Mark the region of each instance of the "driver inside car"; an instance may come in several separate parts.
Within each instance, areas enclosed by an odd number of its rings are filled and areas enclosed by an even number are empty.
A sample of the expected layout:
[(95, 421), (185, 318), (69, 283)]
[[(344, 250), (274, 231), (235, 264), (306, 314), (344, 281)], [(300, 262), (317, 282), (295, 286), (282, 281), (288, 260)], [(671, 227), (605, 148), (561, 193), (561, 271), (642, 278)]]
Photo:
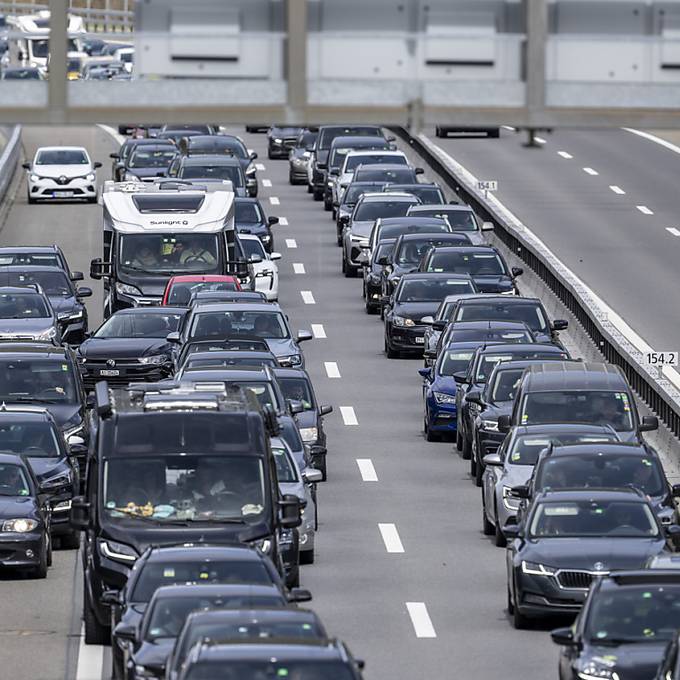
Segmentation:
[(216, 261), (214, 254), (208, 248), (205, 239), (198, 237), (194, 237), (182, 248), (179, 260), (181, 264), (188, 264), (197, 263), (207, 265), (214, 265)]
[(154, 242), (145, 240), (140, 245), (135, 254), (132, 264), (136, 267), (143, 269), (157, 267), (160, 263), (156, 251)]

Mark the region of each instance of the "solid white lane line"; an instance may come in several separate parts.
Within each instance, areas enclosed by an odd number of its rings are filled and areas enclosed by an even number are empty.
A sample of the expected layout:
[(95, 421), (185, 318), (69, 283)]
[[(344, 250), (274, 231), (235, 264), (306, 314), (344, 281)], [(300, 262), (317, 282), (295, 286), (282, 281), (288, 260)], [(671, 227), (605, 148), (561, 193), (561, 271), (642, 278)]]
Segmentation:
[(414, 630), (417, 638), (437, 638), (436, 633), (424, 602), (406, 602), (406, 606), (411, 619)]
[(312, 333), (316, 339), (326, 339), (327, 337), (323, 324), (311, 324)]
[(572, 155), (565, 151), (557, 151), (558, 155), (566, 159), (572, 159), (573, 157)]
[(513, 126), (503, 125), (502, 128), (510, 131), (514, 131), (515, 129)]
[(127, 138), (127, 137), (118, 133), (117, 129), (103, 124), (98, 124), (98, 127), (106, 132), (118, 143), (122, 145)]
[(284, 226), (288, 226), (288, 221), (286, 217), (279, 217), (279, 221), (278, 224)]
[(637, 205), (636, 208), (642, 213), (646, 215), (654, 215), (653, 211), (646, 206), (644, 205)]
[(623, 128), (624, 130), (632, 133), (653, 142), (662, 146), (676, 153), (680, 153), (680, 147), (670, 142), (650, 133), (634, 129), (628, 128)]
[(305, 304), (315, 304), (315, 300), (313, 295), (311, 291), (303, 290), (304, 291), (300, 291), (300, 293)]
[(269, 200), (271, 205), (279, 205), (280, 203), (280, 201), (278, 197), (273, 196), (269, 198)]
[(302, 263), (293, 263), (293, 269), (295, 274), (304, 274), (306, 273), (304, 264)]
[(341, 375), (338, 366), (336, 362), (324, 362), (325, 369), (328, 377), (331, 378), (341, 378)]
[(583, 170), (583, 171), (592, 176), (596, 176), (600, 174), (597, 171), (592, 168), (588, 167), (584, 167)]
[(345, 425), (350, 426), (354, 426), (358, 425), (358, 421), (353, 406), (340, 406), (340, 411)]
[(356, 459), (357, 464), (359, 468), (362, 479), (365, 482), (377, 482), (378, 480), (377, 474), (375, 468), (371, 459)]
[(395, 524), (385, 523), (379, 523), (378, 526), (384, 543), (388, 553), (404, 553), (405, 551)]
[(267, 179), (263, 179), (262, 182), (263, 187), (271, 187), (272, 185), (272, 184), (271, 180)]
[(255, 166), (258, 171), (263, 171), (266, 169), (264, 164), (260, 163), (256, 163)]
[(611, 185), (609, 186), (610, 190), (619, 195), (624, 195), (625, 191), (618, 186), (616, 185)]
[(285, 239), (285, 241), (287, 248), (292, 249), (298, 248), (297, 247), (297, 243), (295, 239)]
[(542, 145), (547, 143), (547, 140), (543, 138), (536, 136), (534, 138), (535, 142)]
[(680, 237), (680, 230), (677, 229), (677, 228), (671, 227), (673, 228), (666, 228), (666, 230), (674, 236)]
[(79, 645), (76, 675), (76, 680), (90, 680), (97, 679), (102, 677), (104, 651), (104, 647), (100, 645), (85, 645), (84, 630), (81, 630), (81, 635)]

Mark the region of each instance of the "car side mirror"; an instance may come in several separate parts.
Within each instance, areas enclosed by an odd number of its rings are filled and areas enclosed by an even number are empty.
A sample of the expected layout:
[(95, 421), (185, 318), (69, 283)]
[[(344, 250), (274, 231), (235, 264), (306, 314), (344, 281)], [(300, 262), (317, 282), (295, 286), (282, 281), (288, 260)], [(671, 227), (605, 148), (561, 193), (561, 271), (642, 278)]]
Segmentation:
[(317, 483), (323, 481), (323, 475), (322, 471), (315, 468), (307, 468), (302, 472), (302, 476), (305, 482), (310, 483)]
[(484, 465), (489, 466), (501, 466), (503, 463), (498, 453), (489, 454), (485, 455), (482, 459)]
[(314, 336), (313, 335), (312, 333), (306, 330), (299, 330), (296, 339), (298, 343), (304, 342), (307, 341), (312, 340)]
[(466, 398), (465, 398), (467, 402), (475, 404), (480, 406), (484, 406), (484, 402), (482, 398), (481, 392), (477, 390), (472, 390), (467, 394)]
[(383, 256), (378, 258), (377, 263), (378, 265), (383, 266), (387, 266), (389, 263), (389, 258), (385, 256)]
[[(104, 604), (111, 606), (114, 605), (123, 605), (123, 600), (120, 591), (115, 589), (108, 589), (104, 590), (100, 597), (100, 601)], [(116, 632), (118, 635), (118, 625), (116, 628)]]
[(169, 333), (166, 337), (166, 339), (169, 343), (178, 344), (180, 343), (180, 333), (177, 331)]
[(115, 637), (128, 642), (133, 642), (136, 640), (137, 636), (136, 628), (128, 624), (124, 624), (121, 622), (115, 627), (114, 632)]
[(102, 163), (98, 161), (95, 161), (93, 164), (94, 169), (97, 169), (102, 167)]
[(82, 271), (71, 271), (69, 275), (70, 280), (74, 282), (84, 280), (84, 275)]
[(297, 603), (308, 602), (312, 600), (312, 595), (310, 591), (306, 589), (300, 588), (292, 588), (289, 592), (287, 598), (289, 602), (293, 603)]
[(319, 415), (323, 416), (328, 415), (333, 412), (333, 406), (331, 405), (321, 405), (319, 408)]
[(91, 278), (97, 280), (110, 276), (111, 272), (111, 262), (105, 262), (100, 258), (96, 258), (91, 260), (89, 273)]
[(287, 399), (288, 408), (290, 413), (293, 415), (300, 413), (304, 411), (304, 407), (303, 403), (299, 400), (293, 399)]
[(120, 159), (120, 155), (118, 153), (114, 152), (112, 153), (110, 153), (109, 156), (111, 159), (118, 160)]
[(301, 509), (300, 500), (298, 496), (290, 494), (285, 494), (278, 503), (280, 514), (280, 526), (283, 528), (293, 528), (298, 527), (301, 523)]
[(672, 525), (667, 525), (664, 527), (665, 535), (669, 538), (675, 538), (680, 536), (680, 526), (674, 524)]
[(269, 256), (269, 260), (274, 261), (281, 260), (282, 256), (280, 252), (271, 252)]
[(350, 220), (350, 216), (348, 215), (341, 215), (339, 219), (340, 224), (346, 225), (348, 224)]
[(257, 152), (252, 152), (249, 154), (249, 158), (252, 160), (254, 160), (258, 158), (258, 156)]
[(26, 170), (30, 170), (31, 168), (31, 164), (27, 162), (26, 163), (22, 163), (22, 168)]
[(571, 627), (560, 628), (555, 629), (550, 633), (552, 641), (556, 644), (563, 646), (574, 646), (576, 642), (574, 637), (574, 633)]
[(657, 430), (659, 426), (658, 416), (644, 416), (640, 424), (639, 429), (640, 432), (653, 431)]
[(529, 499), (530, 495), (530, 490), (528, 485), (518, 485), (511, 488), (511, 493), (513, 497), (520, 499)]
[(421, 167), (416, 167), (415, 169), (415, 173), (416, 175), (420, 175), (424, 174), (424, 169)]
[(467, 378), (467, 373), (465, 372), (458, 372), (453, 374), (453, 377), (457, 383), (466, 384), (468, 383)]
[(552, 322), (552, 330), (557, 331), (562, 331), (567, 329), (568, 327), (568, 320), (558, 319)]
[(493, 231), (495, 227), (493, 223), (488, 221), (486, 221), (482, 223), (481, 230), (484, 231)]
[(520, 536), (521, 532), (519, 525), (507, 523), (502, 527), (502, 532), (508, 541), (514, 540)]
[(90, 297), (94, 294), (93, 293), (92, 289), (88, 287), (80, 287), (76, 289), (76, 297), (79, 298), (83, 298)]
[(431, 378), (431, 374), (432, 374), (431, 368), (420, 367), (418, 370), (419, 375), (426, 379), (427, 379)]
[(521, 276), (524, 272), (523, 268), (519, 267), (513, 267), (512, 266), (511, 271), (513, 278), (515, 278)]
[(433, 329), (439, 331), (443, 331), (445, 330), (448, 323), (446, 320), (435, 320), (432, 325)]
[(510, 415), (503, 414), (498, 417), (498, 432), (505, 433), (509, 432), (511, 425), (511, 419)]
[(435, 322), (433, 316), (429, 315), (421, 318), (421, 323), (422, 323), (426, 325), (431, 325)]
[(84, 531), (89, 528), (91, 515), (91, 503), (83, 496), (77, 496), (72, 499), (69, 521), (72, 528), (77, 530)]
[(680, 484), (674, 484), (671, 488), (672, 496), (675, 497), (680, 497)]
[(267, 221), (270, 226), (275, 225), (273, 224), (278, 224), (279, 222), (280, 221), (278, 216), (270, 216)]

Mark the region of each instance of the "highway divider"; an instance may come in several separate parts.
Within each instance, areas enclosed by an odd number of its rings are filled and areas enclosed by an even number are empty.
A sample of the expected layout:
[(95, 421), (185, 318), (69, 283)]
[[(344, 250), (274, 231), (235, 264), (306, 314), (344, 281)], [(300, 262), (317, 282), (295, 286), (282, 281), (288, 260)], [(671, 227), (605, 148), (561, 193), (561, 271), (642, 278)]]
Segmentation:
[[(422, 157), (462, 200), (470, 204), (482, 220), (494, 222), (496, 237), (534, 272), (574, 316), (606, 360), (621, 367), (635, 392), (664, 423), (675, 436), (680, 438), (680, 374), (671, 366), (659, 367), (650, 364), (646, 355), (654, 350), (613, 310), (560, 261), (557, 257), (539, 238), (488, 191), (481, 187), (477, 178), (423, 134), (413, 136), (404, 127), (391, 127), (390, 130)], [(674, 350), (672, 346), (662, 350)]]

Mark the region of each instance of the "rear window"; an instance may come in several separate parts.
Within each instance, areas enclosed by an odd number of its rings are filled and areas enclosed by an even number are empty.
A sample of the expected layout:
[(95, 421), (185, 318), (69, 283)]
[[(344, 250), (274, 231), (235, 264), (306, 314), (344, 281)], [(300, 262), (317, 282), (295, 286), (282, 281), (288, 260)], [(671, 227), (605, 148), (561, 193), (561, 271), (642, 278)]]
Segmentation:
[(523, 322), (533, 331), (548, 332), (548, 324), (539, 304), (531, 303), (485, 303), (481, 302), (472, 304), (460, 304), (454, 321), (516, 321)]
[(403, 156), (388, 154), (377, 154), (357, 155), (351, 156), (346, 159), (343, 171), (346, 172), (354, 171), (357, 167), (361, 166), (381, 164), (402, 165), (408, 165), (407, 159)]
[(469, 252), (442, 251), (431, 254), (426, 271), (439, 272), (446, 272), (466, 274), (473, 276), (498, 276), (507, 275), (507, 271), (499, 255), (492, 251), (478, 252)]
[(143, 214), (156, 213), (196, 213), (201, 207), (204, 201), (204, 195), (189, 194), (187, 195), (180, 194), (176, 195), (149, 195), (142, 194), (133, 196), (132, 200), (138, 210)]
[(40, 151), (35, 161), (35, 165), (85, 165), (89, 163), (87, 156), (83, 151), (77, 150), (72, 150), (60, 149), (58, 150), (46, 150)]
[(593, 444), (619, 441), (614, 433), (608, 435), (604, 433), (600, 434), (586, 434), (560, 433), (552, 436), (546, 435), (524, 435), (518, 436), (508, 449), (507, 456), (510, 463), (517, 465), (535, 465), (538, 459), (539, 454), (552, 443), (555, 446), (563, 446), (573, 444)]
[(336, 137), (343, 136), (380, 136), (383, 134), (378, 126), (351, 126), (343, 128), (342, 127), (334, 128), (322, 128), (319, 134), (318, 141), (318, 148), (324, 150), (330, 149), (332, 142)]

